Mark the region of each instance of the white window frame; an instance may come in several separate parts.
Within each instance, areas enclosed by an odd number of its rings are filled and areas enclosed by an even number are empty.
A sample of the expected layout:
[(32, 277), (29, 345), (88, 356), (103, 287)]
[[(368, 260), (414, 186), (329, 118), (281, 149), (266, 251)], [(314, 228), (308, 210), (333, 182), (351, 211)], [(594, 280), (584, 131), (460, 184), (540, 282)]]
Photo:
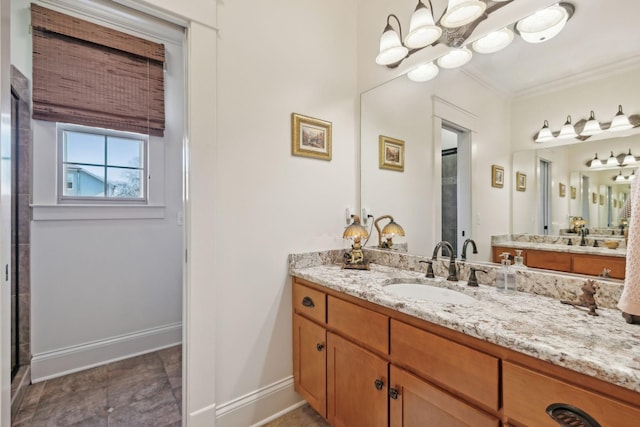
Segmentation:
[[(77, 204), (88, 203), (92, 204), (117, 205), (147, 205), (149, 202), (149, 187), (150, 183), (149, 174), (149, 136), (142, 134), (87, 126), (62, 123), (56, 123), (57, 154), (57, 200), (59, 204), (72, 203)], [(143, 188), (143, 196), (139, 198), (83, 196), (64, 196), (64, 189), (66, 181), (64, 162), (64, 134), (66, 131), (73, 132), (94, 134), (106, 137), (141, 140), (143, 141), (143, 151), (144, 159), (142, 167), (144, 183)], [(106, 164), (99, 166), (109, 167)]]

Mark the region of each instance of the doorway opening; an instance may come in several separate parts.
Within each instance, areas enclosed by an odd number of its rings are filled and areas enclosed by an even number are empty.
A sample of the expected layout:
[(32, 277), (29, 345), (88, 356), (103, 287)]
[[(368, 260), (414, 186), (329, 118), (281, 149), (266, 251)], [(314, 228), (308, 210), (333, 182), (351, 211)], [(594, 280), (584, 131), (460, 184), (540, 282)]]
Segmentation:
[(540, 210), (540, 217), (539, 232), (543, 235), (548, 235), (549, 231), (551, 203), (551, 162), (543, 159), (540, 159), (539, 169), (540, 168), (539, 178), (540, 198), (539, 202)]
[[(441, 181), (442, 185), (441, 216), (441, 232), (442, 240), (449, 242), (454, 249), (454, 256), (460, 254), (464, 240), (469, 237), (471, 221), (470, 207), (471, 203), (471, 183), (470, 179), (471, 159), (470, 131), (444, 121), (441, 130), (442, 152), (442, 170)], [(447, 249), (443, 247), (443, 256), (449, 256)]]

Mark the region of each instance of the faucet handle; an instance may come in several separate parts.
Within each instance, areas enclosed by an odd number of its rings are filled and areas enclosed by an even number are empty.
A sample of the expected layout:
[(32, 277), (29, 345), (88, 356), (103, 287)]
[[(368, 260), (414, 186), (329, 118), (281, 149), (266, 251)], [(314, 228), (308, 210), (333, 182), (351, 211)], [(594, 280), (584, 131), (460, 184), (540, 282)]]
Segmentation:
[(487, 271), (486, 270), (482, 270), (474, 267), (470, 267), (470, 273), (469, 278), (467, 282), (467, 286), (473, 287), (477, 287), (479, 286), (476, 275), (476, 272), (480, 272), (487, 273)]
[(421, 260), (418, 262), (423, 263), (427, 263), (428, 265), (428, 267), (426, 275), (427, 278), (435, 278), (434, 272), (433, 269), (433, 260), (429, 260)]

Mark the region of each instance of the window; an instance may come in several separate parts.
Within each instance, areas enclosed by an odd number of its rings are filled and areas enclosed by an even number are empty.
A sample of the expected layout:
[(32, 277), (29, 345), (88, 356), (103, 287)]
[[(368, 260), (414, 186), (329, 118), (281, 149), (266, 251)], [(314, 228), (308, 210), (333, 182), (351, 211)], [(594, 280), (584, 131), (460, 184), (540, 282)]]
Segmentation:
[(147, 202), (147, 189), (145, 183), (148, 136), (144, 135), (78, 126), (58, 124), (59, 162), (59, 200), (64, 201), (124, 201)]

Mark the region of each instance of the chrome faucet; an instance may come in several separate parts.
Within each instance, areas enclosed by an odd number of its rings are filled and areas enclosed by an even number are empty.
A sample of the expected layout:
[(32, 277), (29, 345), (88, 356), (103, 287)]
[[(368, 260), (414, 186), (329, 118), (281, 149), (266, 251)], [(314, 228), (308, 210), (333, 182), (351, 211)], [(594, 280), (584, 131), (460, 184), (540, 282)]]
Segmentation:
[(449, 275), (447, 278), (448, 281), (458, 281), (457, 272), (455, 262), (455, 254), (452, 246), (449, 242), (445, 241), (440, 241), (435, 247), (432, 256), (432, 261), (436, 261), (438, 252), (443, 246), (448, 250), (450, 255), (449, 268)]
[(478, 254), (477, 247), (475, 241), (469, 238), (464, 241), (461, 254), (461, 258), (462, 260), (466, 260), (466, 252), (467, 246), (470, 242), (472, 245), (472, 253), (474, 254)]

